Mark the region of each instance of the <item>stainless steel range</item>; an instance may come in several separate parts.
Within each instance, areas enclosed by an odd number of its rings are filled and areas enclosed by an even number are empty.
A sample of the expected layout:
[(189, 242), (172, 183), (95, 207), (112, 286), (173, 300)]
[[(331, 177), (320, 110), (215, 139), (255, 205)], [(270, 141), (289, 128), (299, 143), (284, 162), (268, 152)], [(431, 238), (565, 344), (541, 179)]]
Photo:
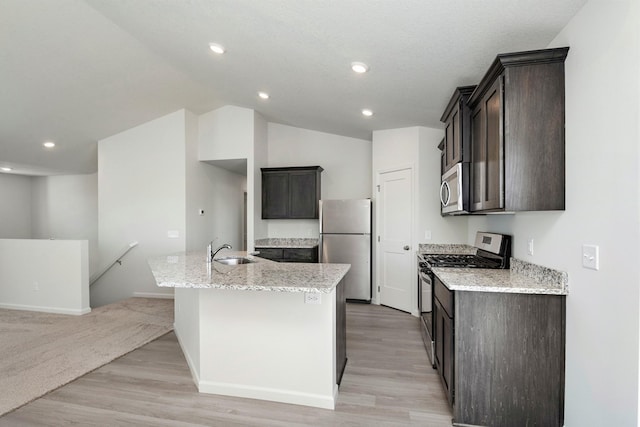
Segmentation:
[(455, 253), (422, 253), (418, 255), (418, 300), (420, 315), (420, 321), (423, 340), (431, 362), (434, 368), (434, 337), (432, 309), (433, 305), (433, 273), (431, 269), (436, 267), (453, 268), (509, 268), (509, 261), (511, 254), (511, 236), (484, 232), (477, 232), (474, 247), (470, 250), (476, 252), (467, 254)]

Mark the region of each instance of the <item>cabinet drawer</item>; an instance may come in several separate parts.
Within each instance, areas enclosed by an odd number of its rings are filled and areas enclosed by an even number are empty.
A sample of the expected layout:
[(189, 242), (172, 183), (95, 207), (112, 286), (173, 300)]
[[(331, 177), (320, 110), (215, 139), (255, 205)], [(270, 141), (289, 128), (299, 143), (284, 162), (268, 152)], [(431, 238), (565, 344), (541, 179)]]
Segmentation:
[(285, 248), (283, 256), (284, 260), (290, 262), (305, 262), (312, 263), (317, 262), (317, 248)]
[(436, 276), (434, 279), (434, 289), (435, 297), (437, 298), (448, 317), (452, 318), (454, 317), (453, 302), (453, 292), (448, 289)]
[(255, 247), (256, 251), (261, 252), (257, 256), (271, 260), (277, 261), (281, 261), (283, 258), (283, 248), (263, 248)]

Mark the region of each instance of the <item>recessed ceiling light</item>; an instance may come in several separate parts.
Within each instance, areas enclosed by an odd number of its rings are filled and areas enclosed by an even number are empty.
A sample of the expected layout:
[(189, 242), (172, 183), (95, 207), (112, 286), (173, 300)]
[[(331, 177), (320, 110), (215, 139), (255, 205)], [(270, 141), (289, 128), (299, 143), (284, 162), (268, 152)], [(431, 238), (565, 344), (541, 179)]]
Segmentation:
[(43, 146), (46, 148), (52, 148), (56, 146), (57, 145), (53, 142), (49, 141), (45, 142), (44, 141)]
[(351, 65), (352, 70), (355, 72), (360, 74), (365, 73), (369, 70), (369, 68), (365, 63), (359, 62), (353, 62)]
[(0, 167), (0, 170), (4, 172), (8, 172), (12, 171), (12, 168), (8, 167)]
[(373, 114), (372, 110), (368, 109), (363, 109), (362, 112), (363, 115), (367, 117), (371, 117)]
[(225, 48), (222, 46), (218, 44), (214, 43), (210, 43), (209, 46), (211, 50), (215, 53), (219, 54), (223, 54), (225, 52)]
[(268, 93), (264, 92), (260, 91), (262, 92), (258, 92), (258, 95), (261, 99), (266, 100), (270, 97)]

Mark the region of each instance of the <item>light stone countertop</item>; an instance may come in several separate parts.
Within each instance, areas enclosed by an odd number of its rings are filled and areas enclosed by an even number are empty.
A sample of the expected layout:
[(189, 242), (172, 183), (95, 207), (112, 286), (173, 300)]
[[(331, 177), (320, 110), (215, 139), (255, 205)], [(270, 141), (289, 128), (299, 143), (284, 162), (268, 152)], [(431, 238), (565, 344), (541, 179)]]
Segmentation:
[(264, 239), (259, 239), (255, 240), (254, 244), (256, 248), (312, 248), (318, 246), (319, 243), (317, 238), (266, 238)]
[(513, 293), (560, 295), (568, 295), (568, 277), (567, 273), (537, 265), (513, 258), (510, 259), (511, 269), (487, 269), (465, 268), (432, 268), (432, 270), (448, 289), (455, 291), (467, 291)]
[[(459, 291), (468, 291), (514, 293), (568, 295), (568, 277), (567, 273), (517, 259), (512, 257), (510, 261), (510, 269), (491, 269), (436, 267), (431, 269), (450, 290)], [(416, 255), (429, 254), (475, 254), (478, 249), (470, 245), (462, 244), (420, 244)]]
[(231, 251), (222, 251), (216, 258), (244, 256), (257, 262), (232, 266), (222, 264), (218, 262), (207, 263), (205, 251), (184, 253), (152, 258), (147, 261), (159, 287), (188, 288), (274, 291), (281, 292), (310, 292), (329, 293), (334, 289), (350, 268), (350, 264), (302, 263), (279, 263), (249, 255), (245, 252)]

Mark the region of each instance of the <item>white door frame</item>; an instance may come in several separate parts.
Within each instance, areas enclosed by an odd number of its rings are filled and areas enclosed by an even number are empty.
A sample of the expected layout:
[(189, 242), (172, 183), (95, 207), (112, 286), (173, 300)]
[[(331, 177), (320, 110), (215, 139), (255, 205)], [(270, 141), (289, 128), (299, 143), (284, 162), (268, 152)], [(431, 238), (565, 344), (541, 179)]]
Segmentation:
[[(407, 163), (388, 168), (381, 169), (376, 172), (376, 181), (374, 189), (375, 201), (375, 227), (373, 240), (375, 253), (374, 257), (375, 263), (375, 280), (373, 288), (372, 303), (380, 305), (380, 283), (382, 264), (379, 238), (380, 222), (380, 200), (378, 196), (380, 189), (380, 179), (382, 174), (410, 169), (412, 181), (411, 198), (411, 222), (410, 226), (411, 232), (411, 252), (415, 253), (417, 249), (417, 245), (415, 237), (416, 213), (416, 192), (417, 194), (416, 172), (415, 163)], [(418, 305), (417, 296), (417, 275), (416, 279), (413, 283), (412, 296), (412, 307), (411, 314), (415, 316), (419, 316), (417, 305)], [(413, 266), (413, 270), (417, 271), (417, 262), (414, 256)]]

